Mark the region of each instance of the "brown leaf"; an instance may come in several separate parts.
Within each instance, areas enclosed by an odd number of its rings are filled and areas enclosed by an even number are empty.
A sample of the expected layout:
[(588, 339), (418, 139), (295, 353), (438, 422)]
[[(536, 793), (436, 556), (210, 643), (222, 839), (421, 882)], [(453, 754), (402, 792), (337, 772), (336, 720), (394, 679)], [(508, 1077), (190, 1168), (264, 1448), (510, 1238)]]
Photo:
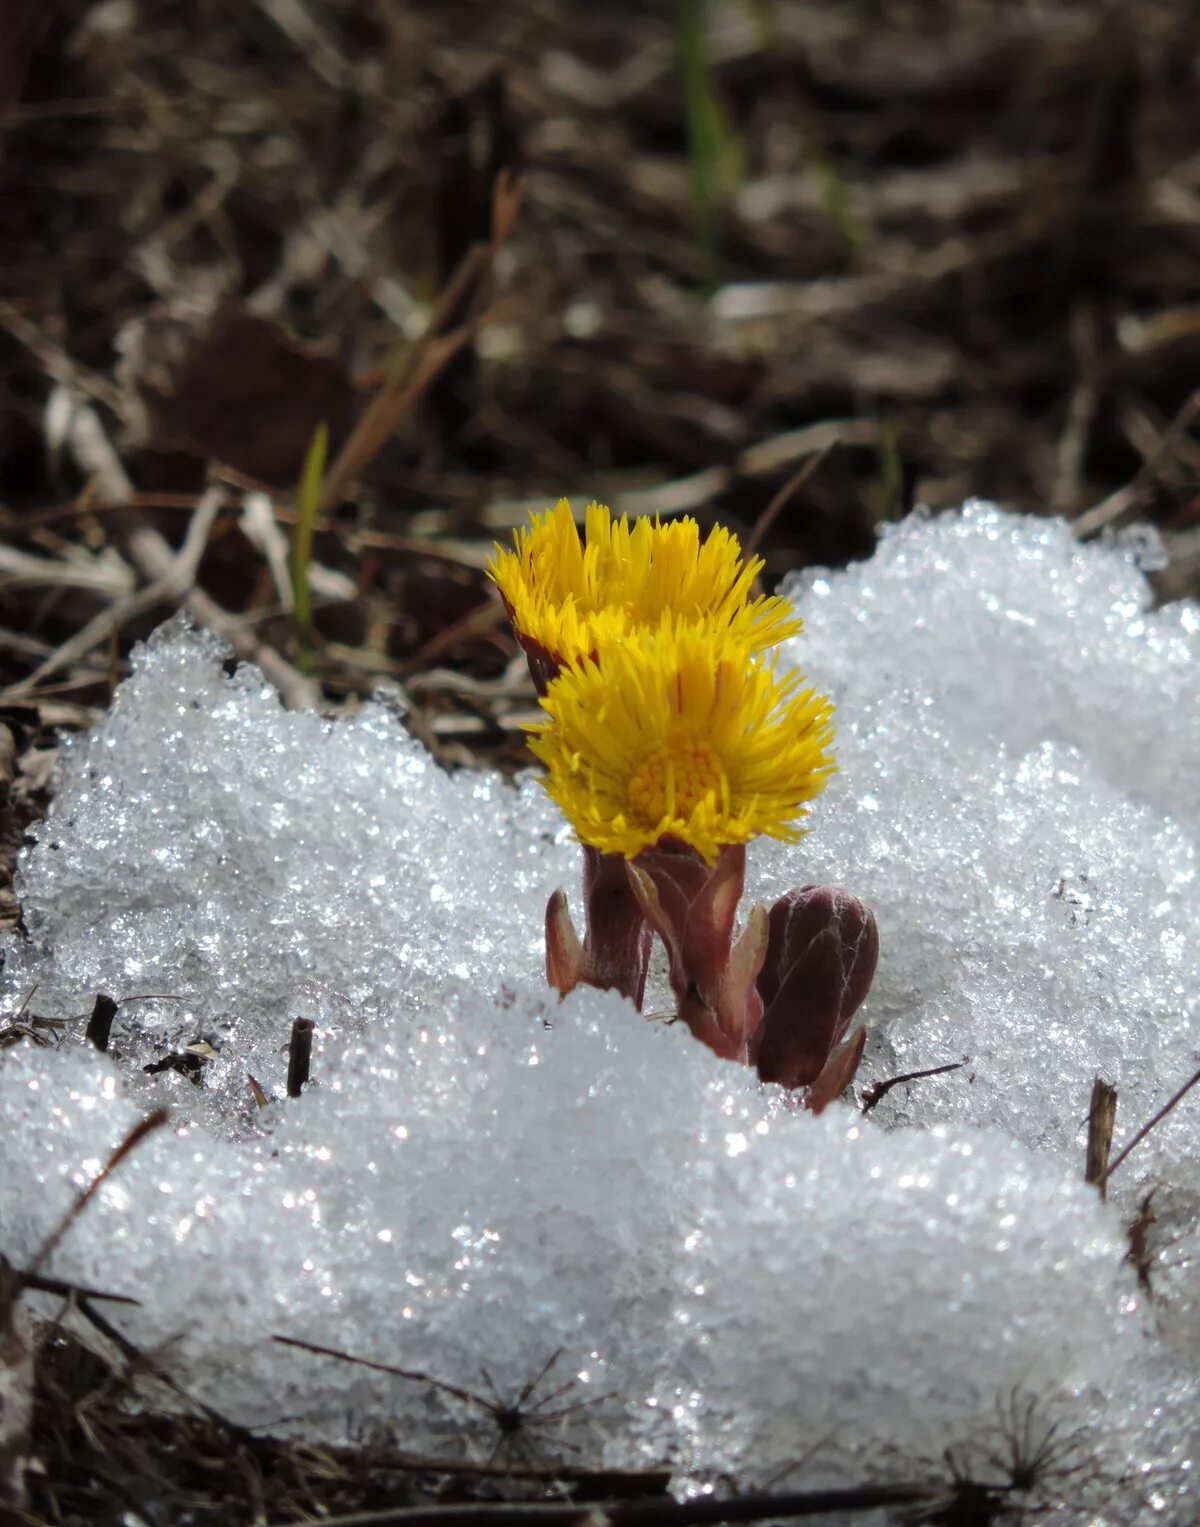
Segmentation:
[[(135, 380), (148, 413), (148, 437), (140, 443), (157, 454), (179, 453), (205, 462), (216, 461), (269, 488), (288, 489), (295, 485), (318, 425), (326, 424), (334, 452), (349, 436), (356, 409), (356, 392), (343, 366), (331, 357), (295, 343), (269, 321), (236, 309), (224, 309), (180, 344), (178, 332), (160, 341), (171, 351), (181, 351), (152, 367), (148, 357)], [(148, 327), (141, 338), (146, 350), (161, 343)]]

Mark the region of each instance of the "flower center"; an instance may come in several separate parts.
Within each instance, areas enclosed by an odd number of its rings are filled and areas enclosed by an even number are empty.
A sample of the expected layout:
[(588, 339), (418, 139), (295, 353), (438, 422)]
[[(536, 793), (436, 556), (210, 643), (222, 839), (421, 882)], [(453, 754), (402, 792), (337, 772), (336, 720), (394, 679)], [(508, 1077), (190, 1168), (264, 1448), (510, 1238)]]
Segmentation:
[(685, 820), (710, 793), (721, 795), (724, 773), (718, 758), (706, 744), (686, 742), (670, 748), (659, 748), (642, 761), (629, 782), (626, 794), (631, 814), (644, 825), (653, 826), (667, 817)]

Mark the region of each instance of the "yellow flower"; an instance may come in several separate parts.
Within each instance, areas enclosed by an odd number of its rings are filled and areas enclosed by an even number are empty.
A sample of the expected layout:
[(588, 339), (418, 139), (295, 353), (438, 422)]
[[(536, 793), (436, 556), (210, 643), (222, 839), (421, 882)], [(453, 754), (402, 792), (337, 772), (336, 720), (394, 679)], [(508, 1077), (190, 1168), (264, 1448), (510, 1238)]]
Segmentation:
[(604, 648), (601, 662), (586, 657), (559, 672), (541, 702), (548, 719), (531, 727), (531, 749), (548, 770), (545, 786), (584, 844), (629, 858), (667, 838), (687, 844), (712, 864), (723, 846), (744, 843), (761, 834), (793, 842), (801, 835), (795, 823), (832, 774), (833, 703), (811, 690), (796, 672), (782, 674), (754, 656), (750, 644), (707, 622), (672, 622), (668, 616), (655, 631), (637, 631), (617, 645)]
[(581, 540), (565, 498), (551, 511), (532, 517), (531, 526), (515, 530), (513, 551), (498, 547), (487, 569), (501, 593), (522, 645), (560, 664), (596, 654), (633, 629), (657, 628), (664, 615), (688, 619), (704, 617), (758, 651), (796, 634), (802, 625), (788, 601), (777, 596), (750, 598), (752, 585), (763, 564), (757, 557), (743, 562), (738, 538), (722, 527), (714, 527), (702, 542), (696, 520), (687, 517), (664, 524), (655, 519), (614, 520), (608, 508), (594, 503), (586, 510), (585, 541)]

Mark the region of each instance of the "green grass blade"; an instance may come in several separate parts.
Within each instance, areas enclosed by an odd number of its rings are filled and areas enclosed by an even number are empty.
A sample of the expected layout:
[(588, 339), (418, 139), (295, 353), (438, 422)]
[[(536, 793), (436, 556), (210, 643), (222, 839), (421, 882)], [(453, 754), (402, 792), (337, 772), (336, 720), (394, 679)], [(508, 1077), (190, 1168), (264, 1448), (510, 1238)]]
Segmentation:
[(703, 257), (706, 283), (710, 288), (717, 284), (719, 261), (719, 199), (742, 178), (742, 150), (729, 122), (714, 81), (704, 24), (706, 0), (677, 0), (676, 21), (676, 47), (682, 79), (689, 144), (689, 167), (696, 238)]
[(306, 456), (296, 496), (296, 522), (294, 527), (291, 551), (291, 568), (294, 622), (300, 668), (307, 675), (313, 672), (311, 605), (309, 573), (317, 514), (322, 495), (328, 448), (328, 431), (325, 424), (321, 424), (316, 431)]

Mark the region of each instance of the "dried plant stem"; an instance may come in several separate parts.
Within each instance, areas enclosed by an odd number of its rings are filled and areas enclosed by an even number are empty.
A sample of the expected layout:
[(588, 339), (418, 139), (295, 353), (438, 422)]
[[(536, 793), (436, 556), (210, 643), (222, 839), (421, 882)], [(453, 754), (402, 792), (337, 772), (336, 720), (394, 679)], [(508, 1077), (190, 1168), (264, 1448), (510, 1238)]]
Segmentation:
[(430, 386), (467, 344), (474, 340), (488, 313), (484, 293), (497, 253), (511, 231), (522, 194), (520, 181), (502, 172), (494, 188), (493, 239), (469, 247), (444, 290), (424, 334), (381, 385), (330, 468), (320, 496), (320, 509), (327, 511), (372, 460)]
[(86, 1038), (98, 1051), (107, 1052), (111, 1028), (117, 1012), (117, 1003), (109, 996), (100, 992), (96, 997), (95, 1002), (86, 1030)]
[[(194, 586), (179, 592), (179, 569), (175, 555), (163, 537), (143, 521), (135, 517), (123, 543), (128, 558), (151, 584), (162, 584), (164, 600), (170, 591), (181, 600), (196, 621), (227, 641), (241, 660), (257, 664), (287, 703), (295, 708), (316, 708), (320, 701), (320, 688), (272, 648), (259, 641), (248, 624), (221, 606), (201, 588)], [(81, 469), (93, 476), (107, 499), (128, 501), (134, 497), (132, 485), (94, 410), (81, 402), (74, 408), (69, 431), (69, 445)]]
[(55, 1251), (73, 1224), (122, 1161), (146, 1138), (167, 1122), (169, 1114), (167, 1109), (159, 1107), (136, 1124), (111, 1154), (105, 1164), (73, 1201), (56, 1226), (41, 1244), (28, 1268), (0, 1294), (0, 1329), (7, 1320), (13, 1300), (18, 1296), (24, 1280), (36, 1277)]
[(1200, 1070), (1197, 1070), (1184, 1084), (1133, 1137), (1106, 1169), (1098, 1181), (1102, 1187), (1137, 1145), (1169, 1114), (1195, 1085), (1200, 1082)]
[(743, 545), (744, 555), (748, 558), (754, 553), (769, 529), (783, 509), (821, 468), (837, 444), (837, 440), (828, 442), (805, 461), (787, 480), (775, 494), (755, 522)]
[(949, 1063), (897, 1075), (874, 1084), (864, 1089), (861, 1097), (863, 1114), (870, 1112), (890, 1090), (897, 1086), (911, 1081), (943, 1075), (961, 1068), (967, 1063), (965, 1059), (958, 1062)]
[(293, 1023), (289, 1045), (289, 1057), (286, 1088), (289, 1098), (298, 1098), (309, 1079), (313, 1036), (316, 1025), (312, 1019), (298, 1018)]
[(297, 642), (301, 659), (301, 668), (306, 675), (312, 673), (312, 627), (310, 574), (315, 522), (321, 497), (328, 445), (328, 429), (323, 423), (318, 428), (306, 456), (296, 500), (297, 517), (293, 533), (291, 560), (291, 589)]
[(1116, 1115), (1118, 1096), (1117, 1089), (1097, 1075), (1094, 1081), (1088, 1118), (1088, 1131), (1085, 1167), (1085, 1182), (1098, 1184), (1102, 1200), (1106, 1197), (1106, 1179)]
[(689, 1501), (657, 1500), (623, 1503), (605, 1502), (443, 1505), (432, 1508), (403, 1508), (351, 1513), (325, 1519), (324, 1527), (705, 1527), (718, 1523), (753, 1522), (784, 1518), (803, 1518), (835, 1513), (878, 1511), (890, 1507), (932, 1503), (950, 1493), (923, 1484), (900, 1483), (892, 1485), (862, 1486), (771, 1495), (747, 1495), (724, 1500), (705, 1498)]

